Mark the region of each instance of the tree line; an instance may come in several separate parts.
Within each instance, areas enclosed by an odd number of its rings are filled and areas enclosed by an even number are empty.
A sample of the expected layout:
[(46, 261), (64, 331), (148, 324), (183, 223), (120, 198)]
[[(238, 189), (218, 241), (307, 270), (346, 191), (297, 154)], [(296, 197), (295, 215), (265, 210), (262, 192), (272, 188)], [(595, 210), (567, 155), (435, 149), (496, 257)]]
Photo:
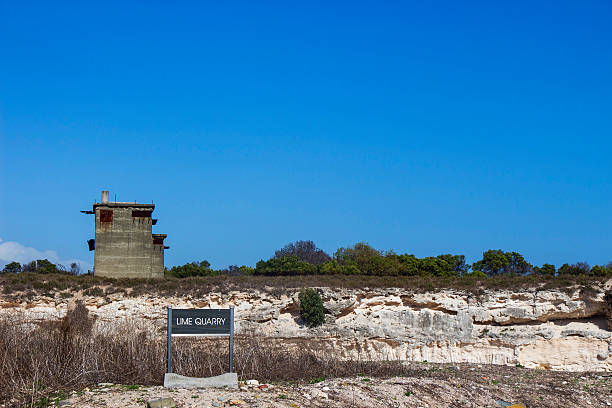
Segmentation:
[(29, 262), (22, 265), (20, 262), (11, 262), (5, 265), (4, 267), (0, 272), (3, 273), (17, 273), (26, 272), (42, 274), (60, 273), (65, 274), (77, 275), (81, 274), (81, 269), (79, 263), (72, 263), (68, 269), (63, 264), (55, 264), (46, 259), (42, 259)]
[(444, 254), (433, 257), (419, 258), (411, 254), (398, 254), (393, 251), (379, 251), (363, 241), (352, 246), (339, 248), (332, 256), (317, 247), (313, 241), (298, 241), (289, 244), (276, 251), (273, 257), (267, 260), (261, 260), (253, 267), (233, 265), (225, 269), (217, 270), (212, 269), (207, 261), (190, 263), (165, 269), (166, 275), (178, 277), (225, 275), (235, 276), (244, 275), (277, 276), (312, 275), (355, 275), (388, 276), (485, 277), (504, 275), (509, 276), (521, 276), (533, 274), (545, 276), (574, 275), (581, 275), (603, 277), (612, 276), (612, 264), (590, 266), (584, 262), (578, 262), (574, 264), (564, 264), (557, 269), (554, 265), (546, 263), (540, 266), (531, 265), (519, 252), (507, 252), (500, 249), (485, 251), (481, 259), (471, 264), (466, 263), (465, 255)]
[[(235, 276), (253, 275), (258, 276), (333, 275), (406, 276), (464, 277), (523, 276), (532, 274), (546, 276), (579, 275), (601, 277), (612, 276), (612, 264), (591, 266), (584, 262), (578, 262), (574, 264), (564, 264), (558, 268), (551, 264), (546, 263), (540, 266), (531, 265), (519, 252), (506, 252), (500, 249), (485, 251), (481, 259), (471, 264), (466, 263), (465, 255), (445, 254), (420, 258), (412, 254), (398, 254), (393, 251), (379, 251), (363, 241), (352, 246), (339, 248), (332, 256), (316, 246), (313, 241), (298, 241), (289, 244), (276, 251), (273, 257), (267, 260), (260, 260), (254, 267), (232, 265), (224, 269), (212, 269), (208, 261), (194, 262), (165, 269), (165, 275), (180, 278), (199, 276), (216, 276), (220, 275)], [(17, 262), (8, 263), (0, 272), (5, 273), (14, 273), (27, 272), (45, 274), (51, 273), (80, 274), (80, 266), (74, 262), (69, 269), (44, 259), (35, 261), (22, 265)]]

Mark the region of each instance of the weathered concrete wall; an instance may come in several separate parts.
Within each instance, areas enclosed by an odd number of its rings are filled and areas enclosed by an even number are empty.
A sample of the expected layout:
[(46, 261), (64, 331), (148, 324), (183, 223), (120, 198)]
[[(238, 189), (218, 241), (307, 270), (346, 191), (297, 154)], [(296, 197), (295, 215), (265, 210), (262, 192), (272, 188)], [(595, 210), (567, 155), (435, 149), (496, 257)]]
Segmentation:
[(163, 277), (164, 263), (164, 248), (163, 244), (153, 244), (151, 256), (152, 256), (152, 277)]
[[(300, 347), (317, 343), (324, 348), (334, 350), (340, 358), (423, 360), (431, 362), (521, 365), (532, 368), (578, 371), (612, 371), (612, 334), (607, 324), (611, 312), (605, 295), (612, 281), (594, 290), (586, 291), (576, 288), (563, 290), (487, 291), (480, 294), (449, 290), (420, 293), (395, 288), (355, 290), (320, 288), (327, 312), (325, 324), (314, 329), (305, 327), (299, 316), (298, 289), (280, 291), (276, 294), (260, 291), (232, 291), (228, 293), (211, 293), (202, 297), (171, 297), (147, 296), (131, 298), (121, 294), (111, 294), (104, 298), (77, 295), (101, 324), (120, 321), (139, 322), (149, 328), (150, 333), (163, 339), (166, 322), (166, 307), (187, 308), (224, 308), (234, 304), (236, 308), (236, 329), (238, 333), (264, 336), (268, 345), (281, 344), (285, 347)], [(68, 308), (68, 299), (42, 297), (19, 305), (13, 301), (3, 301), (0, 294), (0, 313), (22, 311), (34, 319), (60, 318)]]
[[(155, 206), (140, 204), (128, 205), (117, 203), (105, 203), (95, 205), (95, 252), (94, 257), (95, 275), (116, 278), (151, 278), (163, 276), (163, 245), (161, 249), (162, 253), (160, 258), (159, 252), (153, 253), (152, 220), (151, 216), (133, 217), (133, 210), (153, 212)], [(112, 222), (104, 222), (104, 218), (100, 213), (104, 211), (112, 211)]]

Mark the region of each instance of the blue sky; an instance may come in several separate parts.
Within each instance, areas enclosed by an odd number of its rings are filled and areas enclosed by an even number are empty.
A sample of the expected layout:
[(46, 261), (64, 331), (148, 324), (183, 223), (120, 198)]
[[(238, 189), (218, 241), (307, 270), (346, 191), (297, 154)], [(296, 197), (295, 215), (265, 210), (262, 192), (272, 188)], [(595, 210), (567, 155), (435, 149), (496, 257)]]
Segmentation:
[(214, 267), (255, 263), (290, 241), (311, 239), (328, 252), (364, 240), (376, 247), (425, 256), (446, 253), (464, 253), (471, 263), (489, 248), (521, 251), (533, 264), (585, 261), (598, 265), (612, 260), (612, 51), (612, 2), (603, 1), (495, 2), (242, 2), (228, 3), (107, 2), (103, 4), (6, 2), (0, 4), (0, 241), (0, 259), (49, 254), (58, 261), (78, 259), (85, 264), (94, 262), (85, 241), (93, 236), (93, 218), (81, 214), (106, 188), (121, 201), (156, 202), (157, 232), (168, 233), (166, 266), (207, 258)]

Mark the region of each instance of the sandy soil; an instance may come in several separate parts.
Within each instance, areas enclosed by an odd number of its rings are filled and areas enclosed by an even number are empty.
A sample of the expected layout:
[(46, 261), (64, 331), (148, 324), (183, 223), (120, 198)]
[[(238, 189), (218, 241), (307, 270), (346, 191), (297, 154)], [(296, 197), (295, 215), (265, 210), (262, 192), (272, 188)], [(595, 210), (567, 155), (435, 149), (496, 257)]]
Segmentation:
[(159, 386), (147, 387), (102, 384), (96, 387), (79, 392), (59, 404), (74, 407), (145, 407), (148, 400), (169, 397), (173, 398), (177, 407), (346, 407), (498, 407), (522, 404), (527, 407), (612, 407), (612, 373), (568, 373), (495, 366), (447, 365), (422, 364), (413, 377), (374, 378), (361, 377), (325, 380), (314, 384), (277, 384), (243, 385), (237, 390), (209, 389), (189, 390), (179, 389), (175, 390), (165, 389)]

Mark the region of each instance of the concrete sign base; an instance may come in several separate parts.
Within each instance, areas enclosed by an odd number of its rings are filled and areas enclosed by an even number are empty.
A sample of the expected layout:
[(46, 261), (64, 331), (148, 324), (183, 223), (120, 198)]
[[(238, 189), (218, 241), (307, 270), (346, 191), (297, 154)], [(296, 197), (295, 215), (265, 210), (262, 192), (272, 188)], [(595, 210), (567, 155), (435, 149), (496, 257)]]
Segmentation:
[(188, 377), (172, 373), (164, 373), (164, 388), (183, 388), (187, 389), (192, 388), (207, 388), (216, 387), (220, 388), (225, 387), (234, 388), (238, 388), (238, 380), (237, 373), (226, 373), (218, 376), (202, 378)]

